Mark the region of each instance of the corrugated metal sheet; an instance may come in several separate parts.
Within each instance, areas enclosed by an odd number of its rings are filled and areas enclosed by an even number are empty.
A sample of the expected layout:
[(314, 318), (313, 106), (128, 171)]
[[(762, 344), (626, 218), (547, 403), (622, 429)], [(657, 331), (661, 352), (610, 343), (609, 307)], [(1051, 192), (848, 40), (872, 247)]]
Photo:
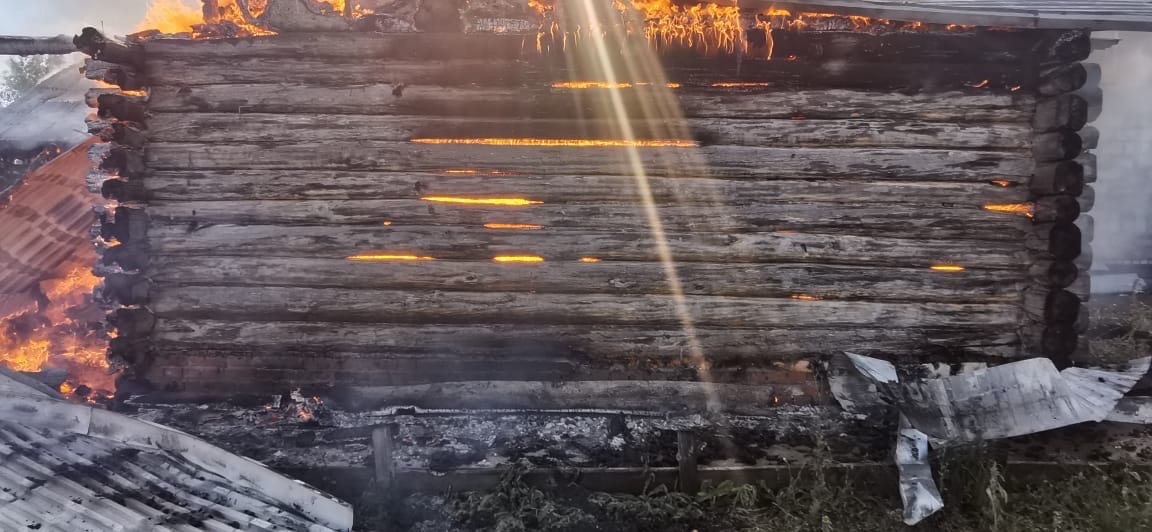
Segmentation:
[(762, 7), (775, 6), (795, 9), (801, 11), (818, 11), (860, 15), (900, 20), (917, 20), (925, 22), (1036, 28), (1074, 28), (1104, 30), (1152, 31), (1152, 0), (1105, 0), (1101, 1), (1067, 0), (1010, 1), (988, 0), (815, 0), (803, 2), (789, 1), (754, 0), (739, 2), (742, 7)]
[(232, 488), (227, 480), (164, 452), (137, 449), (108, 440), (65, 432), (38, 430), (20, 424), (0, 420), (0, 530), (81, 531), (131, 530), (147, 531), (176, 530), (298, 530), (317, 531), (330, 530), (263, 494)]
[(88, 89), (94, 86), (94, 82), (86, 79), (79, 71), (79, 65), (72, 65), (49, 77), (8, 106), (0, 109), (0, 149), (30, 150), (53, 142), (66, 149), (89, 137), (83, 127), (83, 120), (90, 111), (85, 101), (85, 95)]
[(176, 430), (118, 414), (60, 400), (57, 393), (0, 368), (0, 532), (28, 530), (69, 532), (118, 530), (123, 531), (298, 531), (317, 532), (352, 529), (351, 509), (343, 502), (275, 473), (256, 462), (229, 453)]
[(0, 273), (0, 319), (35, 301), (29, 297), (29, 291), (41, 281), (51, 276), (83, 246), (88, 245), (90, 238), (89, 229), (96, 221), (92, 208), (96, 197), (85, 188), (85, 177), (92, 164), (87, 155), (88, 147), (99, 140), (93, 137), (27, 175), (22, 183), (16, 186), (5, 204), (0, 207)]

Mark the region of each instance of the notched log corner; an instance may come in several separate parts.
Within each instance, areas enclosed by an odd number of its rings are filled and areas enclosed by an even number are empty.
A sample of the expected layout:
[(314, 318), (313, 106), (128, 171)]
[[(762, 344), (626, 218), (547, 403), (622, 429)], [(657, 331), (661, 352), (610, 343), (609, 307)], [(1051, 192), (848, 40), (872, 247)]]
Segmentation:
[(118, 176), (129, 178), (139, 178), (144, 176), (148, 169), (144, 162), (144, 156), (142, 151), (121, 146), (113, 146), (100, 164), (101, 169), (117, 173)]
[(133, 98), (118, 94), (102, 94), (97, 97), (98, 117), (103, 118), (114, 118), (121, 121), (133, 123), (144, 129), (148, 116), (147, 108), (144, 102), (137, 98)]
[(1039, 163), (1029, 185), (1031, 192), (1041, 196), (1062, 194), (1075, 196), (1080, 194), (1084, 186), (1084, 166), (1077, 160)]
[(123, 243), (134, 243), (145, 242), (147, 238), (148, 218), (144, 210), (122, 206), (115, 208), (115, 213), (112, 221), (103, 223), (101, 227), (101, 236), (106, 240), (115, 239)]
[(118, 273), (112, 273), (105, 275), (101, 292), (102, 298), (105, 302), (128, 306), (129, 305), (143, 305), (148, 302), (151, 288), (149, 280), (138, 274)]

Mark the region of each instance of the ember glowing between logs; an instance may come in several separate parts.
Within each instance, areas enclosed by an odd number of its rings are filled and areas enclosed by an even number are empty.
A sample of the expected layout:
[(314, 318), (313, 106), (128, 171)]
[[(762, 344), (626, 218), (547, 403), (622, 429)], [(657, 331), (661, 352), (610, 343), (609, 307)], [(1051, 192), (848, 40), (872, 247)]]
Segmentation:
[(793, 294), (790, 298), (796, 300), (809, 301), (818, 301), (823, 299), (822, 297), (805, 294)]
[[(625, 89), (637, 87), (649, 87), (654, 85), (646, 82), (629, 83), (625, 82), (612, 84), (612, 83), (593, 81), (569, 81), (567, 82), (556, 82), (552, 84), (552, 88), (569, 89), (603, 89), (610, 88)], [(680, 83), (664, 83), (664, 87), (673, 89), (682, 87)]]
[(542, 201), (531, 200), (520, 198), (471, 198), (440, 196), (426, 196), (419, 199), (430, 202), (445, 203), (480, 205), (517, 206), (524, 206), (542, 204)]
[(543, 225), (529, 224), (496, 223), (487, 223), (483, 226), (488, 229), (507, 230), (539, 230), (543, 229)]
[(536, 138), (415, 138), (410, 141), (419, 144), (449, 144), (503, 146), (558, 147), (673, 147), (680, 148), (697, 147), (697, 142), (689, 140), (623, 140), (601, 139), (558, 139)]
[(931, 271), (944, 272), (961, 272), (965, 270), (964, 266), (952, 264), (937, 264), (930, 267)]
[(399, 261), (430, 261), (435, 259), (432, 257), (412, 255), (392, 254), (359, 254), (346, 257), (347, 260), (359, 262), (376, 262)]
[(984, 210), (994, 212), (1014, 214), (1023, 215), (1031, 218), (1034, 216), (1033, 205), (1030, 203), (1015, 203), (1013, 204), (986, 204), (983, 206)]
[(499, 256), (493, 257), (493, 261), (500, 263), (537, 263), (544, 262), (544, 257), (527, 255), (525, 256)]
[(594, 257), (582, 257), (581, 259), (580, 257), (580, 262), (585, 263), (597, 263), (601, 262), (601, 259)]

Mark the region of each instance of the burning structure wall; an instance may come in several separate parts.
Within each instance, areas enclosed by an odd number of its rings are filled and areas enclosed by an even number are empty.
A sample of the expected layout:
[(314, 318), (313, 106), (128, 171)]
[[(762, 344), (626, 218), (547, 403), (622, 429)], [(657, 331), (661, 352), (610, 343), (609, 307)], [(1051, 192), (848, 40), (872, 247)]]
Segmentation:
[[(740, 12), (732, 46), (724, 28), (686, 34), (636, 31), (607, 3), (602, 12), (571, 13), (530, 33), (437, 33), (291, 32), (246, 39), (149, 39), (127, 46), (100, 41), (89, 49), (102, 63), (89, 70), (147, 95), (108, 94), (97, 99), (111, 145), (103, 191), (121, 203), (103, 231), (118, 242), (102, 255), (124, 307), (111, 316), (119, 331), (110, 353), (145, 391), (259, 393), (294, 386), (342, 391), (358, 405), (409, 404), (432, 407), (637, 408), (721, 407), (751, 413), (819, 396), (807, 361), (847, 349), (901, 357), (963, 360), (1067, 355), (1076, 348), (1084, 279), (1078, 195), (1094, 174), (1080, 135), (1093, 97), (1072, 93), (1090, 83), (1087, 33), (896, 24), (845, 17)], [(465, 19), (460, 27), (506, 27)]]

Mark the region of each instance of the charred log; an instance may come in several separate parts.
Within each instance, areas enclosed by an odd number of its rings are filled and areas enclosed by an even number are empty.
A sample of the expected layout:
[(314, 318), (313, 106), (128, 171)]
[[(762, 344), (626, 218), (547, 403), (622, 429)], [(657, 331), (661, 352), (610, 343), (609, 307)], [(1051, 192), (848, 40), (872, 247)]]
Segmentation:
[(97, 29), (90, 27), (84, 27), (80, 35), (73, 37), (74, 47), (94, 59), (111, 63), (126, 65), (138, 68), (142, 63), (143, 54), (141, 48), (128, 46), (106, 38)]
[(139, 178), (145, 175), (148, 170), (144, 155), (141, 151), (118, 146), (114, 146), (109, 152), (107, 156), (101, 163), (100, 168), (106, 170), (117, 173), (119, 176), (129, 178)]
[[(1023, 307), (1028, 314), (1034, 318), (1049, 324), (1073, 324), (1080, 313), (1081, 301), (1076, 295), (1066, 289), (1058, 289), (1040, 290), (1035, 289), (1024, 292)], [(1079, 280), (1089, 276), (1078, 276)]]
[(1080, 195), (1076, 197), (1079, 207), (1080, 212), (1086, 212), (1091, 210), (1094, 206), (1096, 195), (1093, 186), (1085, 186)]
[(1074, 160), (1038, 164), (1032, 179), (1029, 183), (1029, 187), (1032, 192), (1039, 195), (1049, 195), (1062, 194), (1074, 196), (1079, 195), (1084, 187), (1084, 166)]
[(105, 222), (101, 228), (101, 234), (106, 241), (114, 238), (122, 243), (130, 243), (145, 242), (147, 239), (148, 217), (144, 210), (121, 206), (116, 208), (113, 222)]
[(104, 298), (122, 305), (142, 305), (148, 302), (150, 288), (148, 280), (139, 275), (115, 273), (104, 277), (102, 290)]
[(1086, 85), (1090, 85), (1092, 81), (1099, 79), (1099, 65), (1094, 64), (1074, 63), (1052, 68), (1040, 73), (1040, 80), (1036, 88), (1036, 92), (1044, 96), (1054, 96), (1079, 90)]
[(1062, 222), (1058, 223), (1042, 223), (1036, 225), (1035, 230), (1036, 244), (1029, 247), (1035, 251), (1045, 252), (1055, 259), (1066, 261), (1074, 259), (1078, 256), (1083, 245), (1083, 239), (1080, 229), (1073, 223)]
[(103, 251), (101, 262), (107, 266), (116, 265), (126, 271), (139, 271), (147, 267), (149, 260), (149, 253), (143, 245), (126, 243), (109, 247)]
[(1082, 140), (1076, 132), (1069, 130), (1062, 130), (1054, 132), (1039, 134), (1032, 139), (1032, 153), (1035, 160), (1039, 162), (1063, 161), (1075, 158), (1080, 154), (1083, 148)]
[(143, 126), (147, 119), (147, 106), (137, 99), (127, 97), (117, 94), (101, 94), (98, 98), (98, 115), (103, 118), (114, 118), (121, 121), (130, 122)]
[(1034, 210), (1033, 217), (1036, 222), (1072, 222), (1079, 216), (1081, 211), (1079, 203), (1075, 197), (1061, 195), (1059, 196), (1047, 196), (1037, 199), (1034, 203)]
[(112, 141), (125, 147), (138, 150), (144, 147), (148, 141), (148, 137), (140, 130), (128, 123), (120, 122), (111, 124), (112, 133), (111, 138)]
[(90, 59), (85, 62), (85, 76), (89, 79), (96, 80), (115, 85), (125, 90), (142, 90), (146, 84), (137, 74), (135, 70), (128, 66)]
[(1038, 283), (1042, 286), (1052, 288), (1063, 288), (1069, 286), (1077, 277), (1079, 273), (1078, 270), (1072, 262), (1061, 260), (1041, 260), (1029, 266), (1029, 274), (1032, 280)]
[(1041, 100), (1037, 104), (1036, 111), (1032, 124), (1036, 132), (1047, 132), (1065, 129), (1070, 130), (1080, 130), (1088, 122), (1089, 104), (1082, 96), (1075, 94), (1061, 94), (1061, 95)]
[(109, 199), (114, 199), (120, 202), (124, 202), (143, 201), (147, 199), (147, 194), (142, 182), (138, 180), (132, 180), (116, 179), (106, 179), (101, 185), (100, 190), (102, 197)]

